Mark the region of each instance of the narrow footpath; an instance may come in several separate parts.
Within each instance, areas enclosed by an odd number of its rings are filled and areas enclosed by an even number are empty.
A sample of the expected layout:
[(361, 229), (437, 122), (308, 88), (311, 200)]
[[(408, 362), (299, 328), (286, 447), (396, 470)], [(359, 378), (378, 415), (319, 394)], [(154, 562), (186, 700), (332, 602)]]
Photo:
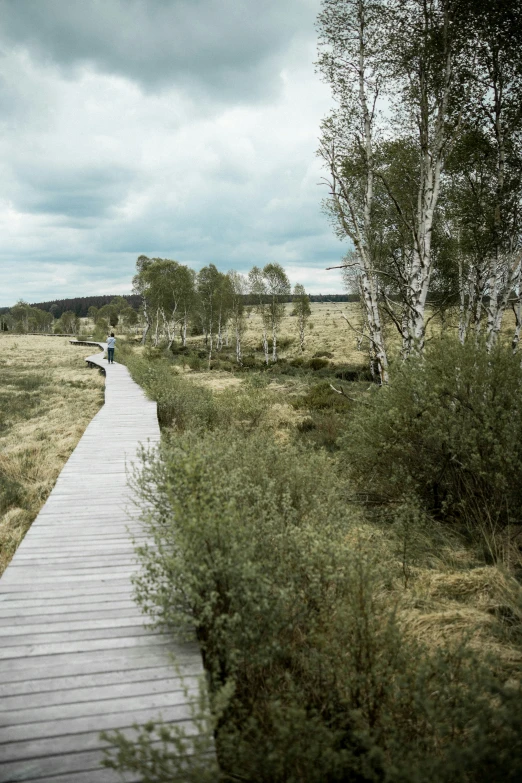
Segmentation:
[[(131, 537), (142, 538), (131, 491), (127, 484), (128, 470), (141, 444), (156, 444), (160, 437), (155, 403), (147, 399), (124, 365), (108, 363), (99, 352), (85, 360), (106, 372), (105, 404), (89, 425), (63, 469), (54, 488), (0, 581), (0, 783), (27, 781), (49, 783), (112, 783), (122, 778), (100, 766), (103, 745), (98, 734), (101, 730), (122, 729), (158, 717), (190, 726), (188, 702), (203, 671), (198, 645), (178, 642), (164, 634), (146, 628), (144, 618), (132, 598), (131, 575), (137, 568)], [(174, 652), (183, 683), (170, 661)], [(138, 777), (127, 776), (127, 781), (139, 781)], [(189, 686), (189, 697), (182, 687)]]

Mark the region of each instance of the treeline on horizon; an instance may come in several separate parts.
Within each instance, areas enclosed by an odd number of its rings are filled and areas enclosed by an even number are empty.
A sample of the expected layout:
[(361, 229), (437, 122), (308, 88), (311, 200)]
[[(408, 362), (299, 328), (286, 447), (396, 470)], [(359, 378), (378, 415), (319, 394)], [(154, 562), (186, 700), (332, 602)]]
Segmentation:
[[(99, 308), (111, 303), (115, 295), (98, 295), (96, 296), (78, 297), (59, 300), (31, 303), (30, 306), (48, 312), (52, 312), (55, 318), (59, 318), (66, 312), (73, 312), (78, 318), (87, 317), (89, 308), (93, 306)], [(359, 301), (359, 294), (345, 293), (347, 294), (309, 294), (309, 301), (314, 302), (354, 302)], [(133, 309), (139, 310), (141, 302), (141, 296), (134, 294), (127, 294), (123, 296)], [(0, 314), (8, 312), (11, 308), (3, 306), (0, 310)], [(245, 295), (245, 304), (250, 304), (251, 295)], [(291, 303), (294, 296), (290, 295), (286, 301)]]

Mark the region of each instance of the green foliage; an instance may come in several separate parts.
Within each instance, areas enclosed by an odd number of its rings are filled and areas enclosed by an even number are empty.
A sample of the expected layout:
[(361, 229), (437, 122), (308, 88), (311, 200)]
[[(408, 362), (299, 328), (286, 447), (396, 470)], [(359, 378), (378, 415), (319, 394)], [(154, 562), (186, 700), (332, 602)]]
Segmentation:
[(328, 359), (316, 357), (309, 360), (308, 365), (312, 370), (319, 370), (328, 367), (329, 363)]
[[(106, 750), (103, 765), (108, 768), (139, 773), (141, 783), (213, 783), (217, 783), (221, 778), (215, 755), (212, 732), (213, 726), (209, 718), (208, 700), (205, 683), (200, 683), (198, 702), (190, 701), (191, 721), (195, 730), (188, 733), (183, 724), (168, 724), (149, 722), (142, 727), (134, 725), (134, 737), (129, 737), (129, 732), (102, 732), (102, 738), (110, 742), (112, 746), (110, 750)], [(189, 696), (187, 689), (185, 695)]]
[[(348, 533), (357, 519), (342, 500), (347, 489), (324, 454), (305, 452), (296, 446), (280, 447), (258, 430), (249, 435), (228, 430), (177, 435), (163, 444), (160, 453), (146, 452), (137, 485), (145, 504), (143, 520), (152, 544), (138, 548), (143, 571), (134, 579), (139, 602), (160, 626), (198, 636), (209, 678), (219, 760), (224, 781), (335, 783), (347, 780), (381, 783), (453, 783), (461, 768), (476, 769), (476, 761), (466, 748), (471, 735), (480, 749), (482, 734), (501, 715), (488, 749), (505, 754), (510, 746), (514, 722), (507, 712), (496, 711), (510, 693), (498, 687), (464, 647), (430, 653), (402, 634), (386, 591), (393, 574), (393, 564), (380, 562), (378, 549), (355, 543)], [(190, 761), (190, 747), (178, 748), (178, 739), (158, 724), (150, 729), (166, 743), (154, 760), (150, 748), (120, 747), (120, 766), (148, 771), (147, 782), (175, 780), (179, 764)], [(519, 760), (511, 760), (505, 769), (514, 769)], [(142, 767), (131, 766), (139, 755)]]
[[(445, 526), (435, 526), (425, 511), (426, 500), (412, 473), (433, 470), (439, 442), (454, 448), (461, 470), (474, 468), (485, 482), (493, 464), (505, 472), (513, 462), (494, 443), (502, 436), (505, 449), (518, 449), (519, 431), (508, 437), (521, 377), (517, 363), (500, 349), (489, 356), (476, 349), (451, 343), (431, 347), (425, 360), (411, 360), (395, 372), (393, 385), (366, 396), (360, 406), (322, 382), (296, 400), (296, 406), (310, 410), (299, 437), (283, 445), (275, 441), (265, 417), (274, 399), (268, 373), (247, 374), (244, 384), (214, 396), (179, 374), (171, 356), (154, 349), (141, 359), (131, 354), (126, 361), (134, 377), (158, 403), (162, 421), (169, 425), (159, 451), (143, 452), (142, 471), (133, 480), (143, 503), (142, 517), (148, 543), (137, 548), (142, 567), (134, 582), (141, 608), (161, 627), (198, 638), (209, 682), (209, 704), (195, 710), (196, 736), (157, 721), (138, 730), (133, 740), (112, 734), (109, 767), (136, 772), (145, 783), (185, 780), (264, 783), (425, 783), (482, 783), (482, 770), (488, 770), (488, 781), (515, 780), (521, 768), (520, 742), (515, 736), (521, 710), (511, 690), (501, 685), (465, 646), (428, 650), (401, 630), (389, 589), (409, 581), (416, 566), (428, 559)], [(354, 493), (342, 463), (347, 458), (364, 491), (388, 499), (383, 489), (385, 479), (395, 490), (388, 541), (358, 536), (361, 514), (345, 501)], [(221, 772), (212, 767), (210, 738), (214, 734)], [(329, 455), (341, 436), (343, 443), (342, 462)], [(505, 492), (507, 484), (496, 476), (492, 486)], [(415, 437), (415, 455), (408, 450), (409, 437)], [(443, 511), (454, 519), (461, 506)]]
[(329, 409), (341, 412), (345, 412), (354, 406), (348, 397), (341, 395), (334, 391), (328, 380), (323, 382), (313, 385), (306, 394), (294, 399), (292, 403), (295, 408), (307, 408), (311, 410), (322, 410)]
[(436, 517), (466, 527), (472, 532), (493, 531), (510, 523), (520, 523), (522, 503), (522, 421), (520, 403), (522, 372), (519, 359), (501, 347), (488, 354), (480, 347), (469, 344), (464, 347), (454, 340), (441, 340), (431, 345), (423, 358), (412, 358), (395, 368), (391, 384), (360, 404), (349, 424), (344, 443), (344, 449), (352, 476), (361, 487), (380, 496), (383, 502), (396, 502), (412, 493), (425, 509)]
[(162, 427), (173, 427), (180, 431), (190, 428), (213, 427), (216, 415), (216, 411), (212, 394), (209, 390), (182, 378), (176, 371), (174, 366), (170, 360), (163, 358), (158, 358), (153, 361), (131, 356), (126, 362), (134, 380), (144, 387), (151, 398), (157, 401), (158, 407), (158, 419)]

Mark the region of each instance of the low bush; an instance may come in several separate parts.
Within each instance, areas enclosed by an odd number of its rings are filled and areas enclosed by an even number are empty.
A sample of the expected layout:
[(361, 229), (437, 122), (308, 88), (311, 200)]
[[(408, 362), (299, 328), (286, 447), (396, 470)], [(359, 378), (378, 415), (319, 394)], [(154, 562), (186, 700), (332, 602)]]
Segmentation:
[(176, 372), (170, 360), (158, 356), (153, 362), (134, 356), (129, 356), (127, 363), (132, 376), (158, 404), (158, 419), (161, 426), (166, 428), (173, 427), (180, 431), (190, 428), (211, 428), (215, 425), (216, 413), (212, 392), (185, 379)]
[(330, 365), (328, 359), (322, 358), (313, 358), (308, 361), (307, 365), (310, 369), (315, 370), (320, 370)]
[(350, 382), (356, 382), (361, 381), (374, 382), (375, 379), (372, 376), (369, 369), (365, 367), (353, 366), (347, 365), (349, 366), (337, 366), (334, 371), (334, 374), (336, 378)]
[(359, 486), (380, 496), (383, 502), (394, 502), (413, 494), (428, 513), (481, 536), (522, 520), (522, 413), (520, 403), (522, 372), (519, 359), (500, 346), (488, 354), (482, 347), (469, 344), (463, 347), (457, 341), (441, 340), (428, 347), (425, 357), (412, 358), (393, 369), (391, 385), (379, 390), (356, 406), (343, 440), (343, 448), (351, 475)]
[(4, 514), (10, 507), (23, 507), (26, 496), (26, 490), (21, 483), (6, 475), (0, 469), (0, 514)]
[(293, 399), (292, 404), (296, 409), (303, 408), (311, 410), (322, 410), (329, 409), (341, 412), (345, 412), (353, 407), (353, 402), (347, 397), (336, 392), (328, 381), (323, 381), (312, 386), (306, 394)]
[[(275, 440), (264, 418), (274, 399), (266, 371), (248, 374), (242, 386), (214, 395), (180, 376), (166, 357), (128, 360), (132, 374), (158, 403), (162, 418), (170, 426), (158, 451), (143, 452), (142, 469), (133, 480), (143, 503), (142, 519), (148, 543), (137, 548), (142, 568), (134, 581), (139, 604), (159, 627), (198, 638), (208, 678), (210, 706), (196, 715), (199, 734), (194, 741), (158, 721), (143, 728), (136, 744), (121, 735), (110, 735), (114, 750), (109, 765), (132, 772), (146, 783), (166, 783), (173, 780), (260, 783), (479, 783), (517, 780), (522, 772), (522, 747), (517, 731), (522, 715), (519, 685), (503, 683), (492, 675), (496, 663), (478, 659), (461, 640), (425, 646), (408, 626), (399, 597), (421, 564), (432, 563), (448, 528), (433, 522), (433, 516), (462, 525), (474, 519), (470, 487), (493, 494), (500, 507), (512, 506), (521, 490), (516, 458), (522, 457), (517, 402), (522, 376), (518, 363), (500, 349), (488, 356), (478, 349), (447, 343), (396, 369), (391, 386), (364, 395), (360, 405), (334, 391), (326, 380), (295, 400), (295, 407), (310, 411), (295, 438)], [(364, 505), (349, 501), (371, 496), (389, 515), (385, 530), (362, 519)], [(204, 761), (213, 736), (221, 771)], [(434, 503), (433, 480), (439, 481), (438, 505)], [(341, 456), (331, 453), (341, 442)]]
[[(484, 758), (484, 732), (488, 732), (488, 755), (509, 753), (515, 723), (507, 708), (510, 697), (463, 646), (430, 652), (402, 633), (387, 592), (395, 567), (393, 561), (381, 562), (379, 546), (358, 543), (351, 533), (358, 516), (343, 503), (344, 483), (325, 454), (305, 452), (295, 446), (280, 447), (260, 432), (248, 436), (228, 430), (203, 434), (187, 433), (165, 442), (160, 453), (145, 453), (137, 485), (145, 504), (144, 523), (152, 543), (139, 548), (142, 570), (135, 580), (138, 601), (159, 626), (189, 635), (196, 630), (209, 680), (221, 781), (333, 783), (350, 780), (366, 783), (451, 783), (475, 780), (465, 770), (481, 771), (468, 745), (472, 736), (474, 752)], [(119, 768), (137, 770), (150, 782), (179, 780), (180, 751), (190, 768), (191, 751), (158, 723), (142, 734), (140, 753), (120, 736), (116, 742)], [(163, 733), (165, 748), (154, 758), (152, 740)], [(521, 768), (518, 755), (503, 766), (508, 775)]]
[(330, 359), (334, 358), (334, 354), (332, 352), (326, 351), (319, 351), (315, 353), (314, 353), (312, 358), (320, 358), (324, 357), (325, 358)]

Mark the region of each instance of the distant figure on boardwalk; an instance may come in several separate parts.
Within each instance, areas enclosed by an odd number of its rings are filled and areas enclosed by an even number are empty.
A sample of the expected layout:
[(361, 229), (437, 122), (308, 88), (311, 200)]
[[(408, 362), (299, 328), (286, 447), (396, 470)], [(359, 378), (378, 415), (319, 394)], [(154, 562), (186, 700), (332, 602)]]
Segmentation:
[(112, 331), (107, 340), (108, 363), (114, 363), (114, 352), (116, 340)]

